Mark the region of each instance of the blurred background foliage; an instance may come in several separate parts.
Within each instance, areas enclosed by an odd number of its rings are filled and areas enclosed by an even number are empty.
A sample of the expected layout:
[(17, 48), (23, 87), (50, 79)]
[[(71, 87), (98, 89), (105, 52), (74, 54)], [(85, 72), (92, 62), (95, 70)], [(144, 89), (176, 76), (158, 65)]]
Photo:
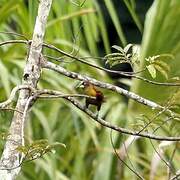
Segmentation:
[[(104, 56), (112, 52), (111, 46), (116, 44), (123, 47), (129, 43), (140, 44), (140, 65), (134, 69), (139, 70), (146, 66), (145, 57), (166, 53), (173, 54), (175, 60), (167, 60), (171, 70), (168, 75), (168, 80), (172, 83), (174, 76), (177, 81), (180, 74), (180, 66), (179, 61), (180, 53), (180, 23), (178, 23), (180, 16), (180, 0), (174, 0), (167, 1), (161, 0), (149, 1), (131, 0), (85, 0), (54, 0), (48, 21), (46, 31), (45, 42), (55, 45), (59, 48), (78, 57), (93, 57), (85, 59), (89, 62), (101, 66), (105, 66), (105, 62), (94, 57)], [(98, 124), (92, 121), (83, 113), (66, 101), (61, 99), (55, 100), (39, 100), (33, 108), (26, 126), (26, 138), (28, 143), (40, 139), (47, 139), (49, 143), (58, 142), (66, 144), (66, 149), (62, 148), (56, 149), (56, 153), (45, 155), (43, 158), (24, 164), (18, 180), (53, 180), (66, 180), (70, 179), (79, 180), (84, 180), (93, 179), (97, 180), (124, 179), (131, 179), (136, 177), (127, 167), (123, 166), (115, 155), (110, 139), (110, 130), (102, 127)], [(65, 57), (63, 62), (57, 62), (62, 66), (70, 70), (91, 76), (103, 81), (115, 84), (127, 89), (134, 91), (142, 96), (164, 105), (166, 105), (169, 98), (175, 95), (173, 102), (178, 113), (179, 109), (179, 88), (176, 87), (170, 88), (151, 85), (138, 80), (128, 79), (118, 75), (110, 74), (94, 69)], [(109, 91), (103, 90), (107, 99), (102, 108), (100, 115), (110, 122), (126, 128), (140, 128), (155, 114), (154, 110), (146, 108), (134, 102), (128, 102), (127, 99)], [(31, 39), (38, 6), (38, 0), (0, 0), (0, 31), (7, 32), (16, 32), (22, 34)], [(21, 83), (22, 74), (27, 54), (27, 47), (21, 44), (13, 44), (0, 47), (0, 101), (5, 100), (9, 95), (13, 87)], [(154, 147), (158, 147), (158, 142), (153, 142), (144, 139), (140, 139), (131, 146), (127, 146), (128, 156), (126, 161), (133, 169), (143, 175), (146, 180), (153, 176), (153, 168), (151, 164), (158, 161), (157, 156), (153, 162)], [(38, 87), (54, 89), (67, 93), (81, 93), (75, 88), (77, 81), (61, 76), (56, 73), (50, 71), (44, 70), (40, 81)], [(0, 111), (0, 132), (7, 132), (12, 116), (12, 112)], [(176, 122), (165, 125), (158, 133), (162, 135), (179, 135), (179, 124)], [(167, 176), (167, 167), (162, 160), (156, 166), (160, 166), (154, 175), (155, 179), (165, 179)], [(127, 136), (117, 133), (112, 133), (114, 144), (117, 149), (121, 149)], [(166, 159), (170, 159), (171, 155), (174, 150), (175, 144), (166, 145), (164, 152)], [(0, 33), (0, 38), (1, 42), (11, 39), (21, 39), (14, 35)], [(171, 163), (174, 170), (178, 169), (178, 161), (180, 160), (179, 149)], [(165, 117), (158, 117), (147, 130), (153, 130), (163, 121)], [(113, 67), (117, 70), (132, 71), (131, 67), (125, 64)], [(61, 55), (50, 50), (44, 49), (42, 53), (59, 58)], [(158, 74), (155, 80), (163, 82), (167, 81), (162, 75)], [(151, 79), (150, 75), (146, 72), (142, 72), (142, 76)], [(4, 141), (0, 141), (0, 147), (2, 152)], [(83, 104), (85, 100), (79, 99)]]

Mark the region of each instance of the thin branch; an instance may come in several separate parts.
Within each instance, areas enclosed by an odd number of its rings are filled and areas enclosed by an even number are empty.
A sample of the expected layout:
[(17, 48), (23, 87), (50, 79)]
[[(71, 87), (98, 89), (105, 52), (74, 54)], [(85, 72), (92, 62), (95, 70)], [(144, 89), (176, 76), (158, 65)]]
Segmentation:
[[(48, 48), (52, 49), (68, 57), (76, 60), (82, 63), (95, 68), (106, 72), (122, 75), (128, 77), (130, 77), (142, 80), (148, 83), (154, 84), (154, 85), (171, 86), (180, 86), (180, 83), (166, 83), (158, 82), (150, 80), (147, 79), (139, 76), (137, 76), (133, 74), (121, 71), (118, 71), (112, 70), (98, 66), (90, 63), (85, 60), (83, 59), (85, 58), (79, 58), (68, 53), (67, 53), (64, 51), (58, 48), (53, 45), (48, 44), (44, 43), (43, 45)], [(103, 57), (102, 59), (104, 59)]]
[[(129, 137), (125, 142), (123, 140), (122, 144), (123, 142), (123, 146), (122, 149), (120, 149), (120, 152), (123, 152), (121, 150), (124, 150), (126, 153), (127, 158), (129, 161), (131, 165), (134, 169), (136, 172), (137, 170), (135, 166), (134, 166), (129, 156), (128, 149), (127, 150), (128, 146), (130, 146), (132, 143), (133, 142), (139, 138), (138, 136), (134, 137), (130, 136)], [(128, 144), (130, 145), (125, 145)]]
[(99, 86), (99, 87), (111, 90), (123, 95), (140, 103), (148, 106), (154, 109), (163, 109), (163, 107), (157, 104), (156, 103), (141, 97), (136, 94), (132, 92), (130, 92), (124, 89), (114, 85), (107, 83), (102, 82), (84, 75), (82, 75), (78, 73), (72, 72), (67, 70), (62, 67), (50, 62), (45, 62), (42, 64), (44, 68), (50, 69), (66, 76), (71, 78), (80, 80), (81, 81), (88, 81), (95, 85), (95, 86)]
[[(173, 160), (173, 159), (175, 155), (178, 145), (178, 142), (176, 142), (176, 143), (171, 156), (169, 162), (171, 165)], [(169, 169), (168, 179), (170, 179), (171, 175), (171, 171)]]
[(52, 59), (58, 62), (64, 63), (68, 63), (68, 64), (73, 62), (76, 60), (72, 59), (74, 60), (65, 60), (64, 57), (58, 57), (56, 58), (52, 56), (47, 55), (43, 55), (45, 58)]
[(179, 180), (180, 176), (180, 170), (178, 170), (175, 176), (172, 177), (171, 180)]
[(27, 37), (25, 35), (14, 32), (6, 32), (0, 31), (0, 33), (5, 34), (9, 34), (21, 37), (28, 41), (29, 41)]
[[(73, 57), (75, 57), (81, 60), (82, 61), (84, 61), (81, 63), (86, 63), (88, 66), (89, 64), (94, 66), (93, 67), (95, 66), (97, 69), (97, 67), (102, 68), (100, 67), (96, 65), (90, 64), (92, 63), (87, 62), (87, 59), (94, 59), (103, 60), (106, 58), (102, 57), (91, 57), (93, 56), (81, 57), (79, 58), (73, 55)], [(74, 60), (66, 60), (62, 59), (66, 56), (61, 57), (63, 56), (57, 57), (45, 55), (43, 53), (43, 56), (48, 58), (51, 59), (56, 60), (54, 61), (60, 62), (71, 63), (75, 61), (76, 59), (72, 58), (70, 58)], [(146, 71), (147, 68), (145, 68), (141, 70), (135, 72), (121, 71), (114, 71), (109, 69), (103, 68), (104, 69), (108, 70), (109, 71), (113, 71), (110, 73), (117, 73), (115, 74), (120, 73), (127, 74), (127, 76), (141, 73), (145, 71)], [(72, 53), (71, 54), (68, 53), (70, 56)]]
[(175, 171), (171, 165), (172, 164), (168, 164), (170, 163), (166, 161), (167, 160), (163, 158), (163, 154), (164, 154), (163, 150), (160, 148), (156, 149), (151, 139), (149, 139), (152, 146), (154, 150), (158, 156), (165, 164), (169, 170), (172, 170), (170, 171), (175, 173)]
[[(43, 89), (41, 90), (36, 90), (35, 94), (37, 98), (58, 98), (73, 97), (77, 97), (86, 98), (90, 98), (95, 99), (95, 97), (90, 96), (83, 94), (65, 94), (61, 92), (56, 90), (47, 89)], [(48, 94), (44, 96), (40, 96), (42, 95), (44, 95), (42, 94)]]
[(30, 91), (35, 90), (33, 88), (27, 85), (20, 85), (15, 87), (14, 87), (12, 91), (11, 92), (10, 96), (9, 97), (6, 101), (0, 103), (0, 108), (4, 108), (7, 107), (11, 102), (12, 104), (12, 102), (14, 99), (17, 92), (18, 91), (24, 89), (29, 89)]
[[(82, 106), (78, 101), (71, 97), (78, 97), (89, 98), (93, 98), (93, 97), (81, 94), (65, 94), (59, 91), (47, 89), (42, 89), (44, 90), (37, 90), (33, 92), (34, 95), (30, 97), (35, 101), (38, 98), (55, 98), (59, 97), (60, 98), (64, 98), (71, 102), (73, 104), (78, 108), (84, 112), (88, 115), (94, 120), (96, 121), (102, 125), (109, 128), (122, 133), (131, 135), (135, 136), (144, 137), (151, 139), (159, 140), (176, 141), (180, 141), (180, 137), (170, 137), (156, 136), (152, 134), (146, 133), (142, 133), (138, 131), (134, 131), (119, 127), (108, 122), (98, 117), (88, 109)], [(29, 104), (30, 98), (27, 102), (25, 110), (27, 111)], [(51, 96), (41, 96), (43, 94), (47, 94)]]
[(0, 110), (5, 111), (15, 111), (19, 113), (23, 114), (23, 112), (13, 108), (0, 108)]
[(163, 109), (156, 114), (152, 119), (151, 121), (150, 121), (146, 124), (145, 125), (140, 131), (139, 129), (139, 133), (143, 131), (152, 123), (162, 114), (167, 110), (168, 110), (168, 107), (164, 107), (164, 109)]
[(113, 142), (112, 134), (112, 130), (111, 128), (110, 141), (111, 139), (111, 144), (113, 148), (114, 152), (120, 161), (131, 171), (138, 177), (143, 180), (145, 179), (137, 172), (128, 165), (120, 156), (117, 151)]
[[(150, 80), (140, 76), (134, 75), (140, 72), (131, 73), (131, 72), (118, 71), (112, 70), (95, 65), (88, 62), (83, 59), (85, 58), (79, 58), (70, 54), (65, 52), (66, 51), (61, 50), (53, 45), (47, 44), (48, 43), (43, 43), (43, 46), (50, 49), (54, 50), (68, 57), (78, 61), (82, 63), (95, 68), (106, 72), (122, 75), (128, 77), (137, 78), (135, 79), (143, 80), (145, 82), (156, 85), (165, 86), (180, 86), (180, 83), (176, 83), (160, 82)], [(31, 40), (27, 41), (21, 40), (7, 40), (9, 41), (1, 42), (0, 45), (1, 46), (8, 44), (18, 43), (29, 44), (27, 45), (31, 44), (32, 41)], [(61, 59), (62, 58), (53, 58), (56, 60), (62, 62)], [(144, 70), (145, 69), (141, 70), (144, 71)], [(52, 58), (54, 57), (49, 57)], [(101, 59), (103, 59), (102, 57)]]
[(180, 141), (180, 137), (170, 137), (162, 136), (158, 136), (148, 133), (143, 133), (145, 132), (139, 133), (139, 131), (134, 131), (119, 127), (119, 126), (114, 125), (107, 121), (103, 120), (103, 119), (98, 117), (88, 109), (87, 109), (81, 105), (78, 101), (73, 98), (69, 97), (64, 98), (68, 100), (78, 108), (88, 115), (89, 116), (95, 121), (102, 125), (103, 126), (114, 130), (121, 133), (135, 136), (144, 137), (150, 139), (165, 141), (165, 140), (168, 141)]
[[(119, 148), (119, 155), (123, 161), (124, 159), (125, 161), (126, 156), (127, 158), (135, 172), (137, 172), (137, 171), (132, 162), (129, 156), (128, 149), (134, 141), (140, 138), (141, 137), (135, 136), (137, 137), (131, 136), (130, 136), (126, 139), (125, 143), (123, 139), (124, 136), (122, 136), (122, 141), (123, 145)], [(123, 168), (122, 164), (120, 164), (120, 168), (117, 169), (120, 169), (122, 173), (123, 170), (121, 170)]]
[(166, 111), (164, 112), (173, 117), (180, 117), (179, 114), (177, 114), (170, 110), (165, 107), (162, 106), (154, 102), (144, 98), (134, 93), (117, 86), (107, 83), (102, 82), (84, 75), (70, 71), (69, 71), (58, 65), (51, 62), (47, 62), (44, 58), (44, 61), (42, 61), (42, 67), (47, 68), (45, 69), (50, 69), (64, 75), (73, 79), (77, 79), (81, 81), (88, 81), (92, 83), (93, 85), (98, 86), (102, 88), (108, 89), (118, 93), (125, 96), (129, 99), (129, 98), (134, 100), (138, 102), (139, 103), (146, 105), (153, 109), (162, 110), (166, 109)]
[(2, 46), (10, 44), (25, 44), (30, 45), (32, 42), (32, 40), (27, 41), (23, 40), (7, 40), (9, 41), (4, 41), (0, 43), (0, 46)]

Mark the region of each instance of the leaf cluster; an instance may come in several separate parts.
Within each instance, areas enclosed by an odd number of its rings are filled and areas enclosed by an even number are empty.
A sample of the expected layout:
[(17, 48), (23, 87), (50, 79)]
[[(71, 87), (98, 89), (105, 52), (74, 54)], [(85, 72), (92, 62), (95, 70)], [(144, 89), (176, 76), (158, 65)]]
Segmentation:
[(119, 46), (115, 45), (111, 47), (115, 49), (119, 52), (108, 54), (103, 58), (106, 60), (106, 65), (107, 63), (111, 66), (109, 67), (112, 67), (119, 64), (126, 63), (130, 64), (133, 67), (134, 64), (138, 62), (137, 55), (138, 54), (134, 52), (130, 52), (131, 49), (132, 51), (133, 45), (134, 44), (129, 44), (123, 48)]
[(147, 66), (146, 64), (146, 67), (148, 71), (152, 78), (156, 78), (157, 74), (157, 70), (158, 71), (167, 79), (168, 79), (168, 75), (170, 71), (170, 66), (166, 61), (166, 60), (170, 60), (174, 59), (174, 56), (171, 54), (159, 54), (161, 55), (151, 56), (147, 58), (145, 58), (145, 59), (148, 64)]
[(54, 152), (55, 149), (60, 147), (64, 147), (65, 149), (66, 145), (58, 142), (52, 143), (54, 144), (49, 144), (48, 141), (49, 140), (43, 139), (40, 140), (37, 140), (30, 144), (28, 144), (24, 146), (19, 146), (15, 149), (18, 151), (24, 154), (24, 161), (29, 161), (34, 160), (41, 157), (46, 154), (50, 152)]

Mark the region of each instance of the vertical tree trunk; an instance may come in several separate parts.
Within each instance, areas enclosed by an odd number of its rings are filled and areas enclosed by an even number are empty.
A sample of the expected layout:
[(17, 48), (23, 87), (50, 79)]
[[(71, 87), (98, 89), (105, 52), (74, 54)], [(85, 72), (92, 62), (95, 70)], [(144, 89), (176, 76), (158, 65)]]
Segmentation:
[[(9, 135), (6, 142), (2, 156), (0, 162), (0, 180), (12, 180), (16, 178), (16, 177), (19, 173), (21, 169), (20, 165), (22, 161), (23, 154), (22, 153), (17, 151), (16, 148), (19, 146), (24, 145), (24, 127), (26, 116), (25, 116), (27, 105), (27, 100), (31, 97), (31, 93), (29, 89), (25, 89), (20, 91), (19, 97), (17, 102), (16, 109), (22, 112), (24, 112), (24, 114), (15, 111), (9, 131)], [(47, 19), (50, 9), (52, 1), (53, 0), (40, 0), (40, 2), (38, 10), (38, 16), (37, 16), (34, 30), (33, 37), (26, 65), (24, 69), (24, 75), (23, 79), (24, 79), (22, 84), (30, 86), (33, 88), (36, 88), (38, 81), (40, 77), (41, 69), (41, 55), (43, 40), (45, 32), (45, 27)]]

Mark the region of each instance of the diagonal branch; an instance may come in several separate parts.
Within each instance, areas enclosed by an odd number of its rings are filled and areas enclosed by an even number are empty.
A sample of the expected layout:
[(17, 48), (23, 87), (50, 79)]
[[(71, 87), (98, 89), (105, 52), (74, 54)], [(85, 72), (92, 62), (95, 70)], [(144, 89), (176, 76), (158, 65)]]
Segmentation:
[(132, 92), (126, 90), (120, 87), (107, 83), (102, 82), (84, 75), (81, 75), (81, 74), (69, 71), (60, 66), (50, 62), (45, 62), (44, 60), (43, 67), (45, 68), (53, 70), (68, 77), (75, 79), (77, 79), (81, 81), (88, 81), (97, 86), (114, 91), (127, 97), (128, 98), (132, 99), (140, 103), (148, 106), (154, 109), (163, 109), (163, 107), (156, 103), (139, 96), (136, 94)]
[[(88, 57), (83, 58), (79, 58), (68, 53), (60, 49), (53, 45), (45, 43), (43, 43), (43, 47), (45, 47), (53, 50), (70, 58), (92, 67), (103, 71), (115, 74), (123, 75), (123, 76), (135, 78), (143, 81), (154, 85), (167, 86), (180, 86), (180, 83), (176, 82), (173, 83), (169, 82), (161, 82), (155, 81), (148, 79), (145, 78), (140, 76), (134, 75), (136, 74), (144, 71), (145, 69), (142, 70), (137, 72), (130, 72), (118, 71), (109, 69), (95, 65), (90, 63), (85, 60), (83, 60), (87, 58)], [(17, 43), (30, 45), (32, 42), (32, 40), (10, 40), (2, 42), (1, 41), (0, 46), (1, 46), (9, 44), (15, 44)], [(62, 58), (57, 58), (49, 56), (46, 56), (57, 61), (62, 62)], [(103, 59), (105, 58), (101, 58), (99, 59)]]
[(66, 97), (64, 98), (68, 100), (78, 108), (84, 112), (94, 120), (99, 123), (103, 126), (119, 132), (122, 133), (130, 135), (144, 137), (150, 139), (165, 141), (165, 140), (168, 141), (180, 141), (180, 137), (170, 137), (162, 136), (158, 136), (148, 133), (140, 132), (138, 131), (134, 131), (119, 127), (119, 126), (114, 125), (109, 122), (106, 121), (101, 118), (98, 117), (89, 110), (84, 107), (76, 100), (71, 97)]
[[(78, 108), (84, 112), (94, 120), (99, 123), (103, 126), (111, 129), (124, 134), (132, 135), (136, 137), (143, 137), (151, 139), (159, 140), (176, 141), (180, 141), (180, 137), (174, 137), (158, 136), (148, 133), (144, 133), (141, 131), (137, 131), (129, 130), (125, 128), (122, 128), (113, 124), (110, 123), (101, 118), (98, 117), (88, 109), (87, 108), (82, 106), (78, 101), (71, 97), (94, 98), (83, 94), (65, 94), (61, 92), (56, 90), (47, 89), (43, 89), (41, 90), (37, 90), (33, 92), (33, 96), (29, 97), (24, 112), (24, 119), (27, 113), (28, 107), (30, 103), (33, 99), (35, 100), (39, 98), (62, 98), (66, 99), (76, 106)], [(46, 95), (47, 96), (42, 96), (42, 95)]]

